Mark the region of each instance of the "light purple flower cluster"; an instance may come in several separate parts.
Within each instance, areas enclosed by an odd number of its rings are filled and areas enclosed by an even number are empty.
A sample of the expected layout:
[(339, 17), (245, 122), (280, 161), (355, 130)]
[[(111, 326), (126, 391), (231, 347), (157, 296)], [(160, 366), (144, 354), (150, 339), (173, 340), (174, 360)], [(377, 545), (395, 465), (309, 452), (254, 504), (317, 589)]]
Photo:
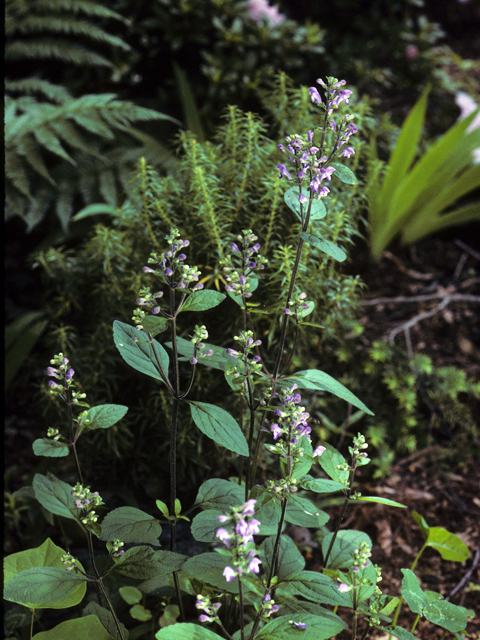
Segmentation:
[[(251, 287), (251, 277), (255, 270), (264, 270), (267, 260), (259, 254), (260, 245), (257, 241), (258, 237), (249, 229), (243, 231), (237, 236), (237, 240), (241, 244), (240, 248), (234, 241), (230, 244), (231, 251), (223, 261), (221, 262), (226, 282), (225, 290), (236, 295), (242, 296), (242, 298), (249, 298), (253, 295), (249, 290)], [(240, 266), (234, 264), (240, 260)]]
[(225, 567), (223, 574), (227, 582), (231, 582), (235, 577), (250, 573), (259, 574), (261, 561), (257, 556), (253, 536), (259, 533), (260, 522), (253, 517), (255, 513), (254, 508), (256, 500), (250, 499), (240, 507), (234, 507), (229, 515), (220, 515), (217, 520), (223, 525), (217, 530), (216, 536), (230, 552), (230, 556), (233, 567), (229, 566)]
[[(165, 237), (170, 245), (168, 250), (161, 254), (151, 252), (148, 263), (157, 267), (143, 266), (143, 272), (152, 274), (157, 276), (172, 289), (179, 289), (189, 293), (203, 289), (204, 285), (198, 282), (201, 273), (197, 267), (191, 267), (183, 263), (186, 258), (185, 253), (177, 253), (190, 245), (190, 241), (179, 239), (180, 233), (178, 229), (171, 228), (170, 234)], [(145, 287), (140, 290), (136, 303), (141, 308), (134, 309), (132, 319), (139, 331), (143, 328), (142, 323), (148, 312), (154, 315), (158, 315), (169, 319), (169, 314), (161, 310), (159, 300), (163, 295), (163, 291), (152, 293), (150, 288)], [(194, 286), (190, 288), (191, 284), (196, 282)]]
[(253, 374), (257, 373), (262, 369), (261, 358), (259, 355), (250, 356), (252, 351), (262, 344), (262, 340), (255, 340), (253, 332), (249, 330), (240, 332), (239, 336), (234, 336), (235, 341), (240, 342), (240, 350), (235, 350), (229, 347), (226, 351), (226, 354), (234, 358), (237, 362), (233, 361), (233, 364), (228, 366), (225, 372), (228, 375), (232, 375), (234, 382), (240, 382), (243, 380), (241, 388), (241, 392), (249, 403), (249, 399), (247, 394), (248, 384), (247, 379)]
[[(279, 150), (286, 154), (288, 161), (293, 165), (297, 183), (300, 187), (304, 181), (308, 181), (312, 197), (322, 198), (328, 195), (329, 191), (328, 187), (322, 185), (323, 180), (330, 182), (335, 169), (328, 165), (334, 154), (347, 144), (351, 136), (359, 130), (350, 120), (354, 117), (346, 114), (337, 125), (334, 118), (329, 119), (333, 112), (343, 101), (347, 106), (352, 91), (340, 88), (346, 84), (344, 80), (339, 81), (335, 78), (327, 78), (327, 83), (320, 79), (316, 80), (326, 91), (326, 106), (323, 102), (317, 87), (310, 87), (311, 101), (321, 106), (325, 111), (325, 127), (320, 131), (321, 139), (320, 147), (314, 141), (314, 131), (309, 130), (306, 136), (294, 135), (286, 137), (287, 147), (282, 144), (278, 145)], [(326, 150), (324, 146), (326, 130), (327, 126), (333, 133), (334, 140), (331, 150)], [(292, 177), (285, 164), (278, 164), (277, 167), (281, 176), (291, 181)], [(347, 146), (337, 155), (349, 158), (355, 151), (351, 146)], [(304, 204), (309, 199), (302, 192), (299, 196), (299, 201)]]
[[(208, 339), (208, 332), (204, 325), (200, 326), (196, 325), (195, 328), (194, 334), (191, 339), (191, 341), (194, 345), (194, 356), (190, 360), (190, 364), (197, 364), (198, 360), (197, 358), (208, 357), (214, 354), (212, 349), (208, 349), (204, 351), (206, 345), (202, 341)], [(196, 353), (199, 348), (200, 352)]]
[(199, 616), (199, 621), (209, 623), (215, 622), (220, 623), (218, 615), (218, 610), (222, 605), (219, 603), (212, 603), (210, 598), (208, 595), (204, 595), (198, 594), (195, 606), (196, 608), (204, 612), (204, 613)]
[(74, 390), (75, 383), (73, 379), (75, 372), (73, 368), (68, 368), (69, 360), (61, 353), (52, 358), (46, 372), (49, 377), (59, 380), (59, 383), (53, 380), (49, 380), (48, 384), (50, 392), (54, 395), (60, 396), (64, 401), (68, 402), (68, 391), (71, 390), (71, 400), (73, 404), (82, 404), (88, 406), (86, 403), (80, 402), (86, 397), (86, 393), (79, 393)]
[(292, 315), (296, 316), (303, 311), (305, 311), (310, 308), (308, 304), (309, 303), (305, 302), (306, 297), (306, 293), (303, 292), (296, 295), (295, 298), (289, 300), (288, 304), (289, 306), (285, 308), (284, 313), (288, 315)]
[(81, 522), (85, 525), (91, 525), (98, 521), (98, 517), (93, 508), (104, 504), (98, 492), (91, 492), (89, 487), (84, 487), (78, 482), (73, 488), (70, 494), (76, 498), (74, 502), (75, 507), (86, 511), (85, 516), (81, 518)]

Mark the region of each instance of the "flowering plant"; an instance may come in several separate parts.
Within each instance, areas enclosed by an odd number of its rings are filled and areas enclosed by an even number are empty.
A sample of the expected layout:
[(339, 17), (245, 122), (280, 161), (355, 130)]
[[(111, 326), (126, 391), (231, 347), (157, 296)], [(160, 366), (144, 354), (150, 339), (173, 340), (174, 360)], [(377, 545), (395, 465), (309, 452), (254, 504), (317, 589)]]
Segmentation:
[[(129, 603), (157, 594), (176, 601), (164, 606), (160, 630), (134, 628), (134, 637), (153, 637), (159, 640), (289, 640), (295, 636), (310, 640), (327, 640), (350, 628), (338, 611), (352, 610), (350, 637), (354, 640), (362, 624), (362, 640), (375, 628), (402, 640), (412, 640), (416, 636), (396, 624), (402, 600), (382, 593), (378, 586), (381, 570), (370, 562), (372, 542), (366, 533), (339, 528), (350, 502), (380, 502), (402, 508), (400, 503), (377, 497), (364, 498), (354, 490), (356, 468), (369, 462), (365, 438), (360, 434), (353, 439), (349, 461), (328, 443), (318, 443), (299, 390), (332, 394), (371, 415), (366, 405), (333, 377), (316, 368), (290, 373), (300, 325), (313, 308), (296, 282), (305, 246), (341, 261), (346, 257), (342, 249), (320, 236), (313, 223), (325, 216), (326, 183), (337, 178), (348, 185), (356, 182), (351, 170), (334, 160), (351, 155), (350, 138), (357, 131), (348, 115), (336, 120), (333, 112), (352, 94), (334, 77), (318, 82), (325, 95), (312, 86), (311, 99), (324, 112), (318, 129), (286, 137), (287, 146), (279, 145), (294, 176), (284, 163), (277, 166), (281, 176), (296, 183), (284, 195), (298, 228), (296, 256), (272, 354), (258, 336), (253, 314), (256, 303), (252, 300), (267, 262), (251, 229), (241, 230), (222, 263), (226, 293), (203, 289), (199, 269), (185, 264), (189, 244), (174, 227), (166, 237), (166, 251), (152, 254), (142, 272), (156, 283), (154, 288), (141, 287), (133, 315), (134, 327), (115, 320), (112, 337), (125, 363), (165, 387), (171, 396), (170, 429), (169, 501), (156, 500), (159, 518), (134, 507), (117, 507), (101, 518), (95, 511), (105, 505), (97, 492), (84, 485), (77, 442), (91, 430), (113, 426), (126, 414), (126, 407), (115, 405), (88, 406), (85, 394), (76, 391), (75, 373), (62, 353), (51, 360), (49, 390), (67, 406), (69, 434), (50, 428), (46, 437), (33, 443), (36, 455), (61, 458), (73, 451), (78, 482), (73, 487), (52, 475), (35, 474), (32, 490), (36, 499), (48, 513), (75, 521), (87, 539), (90, 567), (86, 571), (74, 556), (47, 540), (42, 547), (10, 556), (6, 561), (5, 598), (31, 609), (73, 607), (84, 599), (87, 582), (96, 587), (100, 595), (83, 609), (83, 618), (73, 618), (42, 634), (42, 640), (70, 637), (127, 640), (128, 632), (117, 612), (110, 591), (123, 578), (141, 581), (137, 590), (128, 585), (118, 590)], [(233, 454), (234, 477), (213, 477), (200, 485), (194, 504), (185, 511), (177, 496), (178, 416), (187, 409), (198, 430)], [(241, 330), (231, 339), (236, 349), (209, 344), (207, 327), (197, 324), (190, 340), (179, 337), (177, 322), (183, 312), (196, 313), (219, 306), (228, 295), (239, 308)], [(412, 571), (406, 570), (401, 595), (415, 612), (453, 632), (464, 631), (471, 612), (423, 592)], [(220, 371), (241, 405), (238, 418), (212, 403), (189, 399), (199, 364)], [(306, 562), (286, 529), (287, 525), (323, 529), (323, 572), (305, 570)], [(426, 536), (426, 545), (455, 560), (468, 558), (468, 550), (453, 534), (433, 532), (421, 518), (418, 522)], [(211, 548), (192, 557), (177, 551), (177, 527), (181, 520), (189, 522), (192, 539)], [(316, 504), (317, 495), (342, 494), (343, 509), (331, 531), (325, 528), (330, 516)], [(274, 478), (264, 478), (264, 451), (269, 455)], [(168, 528), (168, 550), (158, 549), (164, 525)], [(97, 561), (99, 541), (106, 543), (107, 555)], [(135, 614), (153, 618), (141, 604)], [(75, 416), (76, 407), (87, 409)], [(396, 606), (395, 621), (389, 616)]]

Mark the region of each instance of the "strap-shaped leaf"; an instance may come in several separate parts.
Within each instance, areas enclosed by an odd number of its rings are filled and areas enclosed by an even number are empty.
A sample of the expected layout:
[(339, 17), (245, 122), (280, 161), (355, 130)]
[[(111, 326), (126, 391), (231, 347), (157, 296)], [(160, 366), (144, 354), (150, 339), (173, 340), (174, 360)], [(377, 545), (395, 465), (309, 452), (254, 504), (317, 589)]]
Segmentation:
[(240, 455), (245, 456), (249, 456), (247, 441), (239, 426), (233, 417), (226, 411), (214, 405), (208, 403), (189, 401), (192, 418), (198, 428), (206, 435), (220, 445)]
[(164, 381), (158, 361), (159, 360), (165, 373), (168, 374), (169, 360), (168, 354), (162, 346), (155, 339), (152, 344), (149, 342), (147, 334), (119, 321), (115, 321), (113, 325), (113, 330), (114, 342), (122, 357), (131, 367), (155, 379)]
[(308, 244), (320, 250), (336, 260), (340, 262), (344, 261), (346, 258), (346, 253), (339, 247), (330, 241), (320, 237), (315, 236), (311, 234), (305, 232), (301, 232), (300, 237)]

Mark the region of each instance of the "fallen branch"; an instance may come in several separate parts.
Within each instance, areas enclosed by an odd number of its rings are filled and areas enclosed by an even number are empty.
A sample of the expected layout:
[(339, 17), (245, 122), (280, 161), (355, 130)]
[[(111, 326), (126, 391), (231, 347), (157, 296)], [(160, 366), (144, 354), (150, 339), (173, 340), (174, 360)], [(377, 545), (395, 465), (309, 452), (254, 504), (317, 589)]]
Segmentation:
[(462, 579), (452, 591), (448, 595), (445, 599), (447, 602), (451, 598), (459, 591), (463, 588), (475, 569), (479, 562), (480, 558), (480, 549), (477, 549), (473, 560), (472, 565)]

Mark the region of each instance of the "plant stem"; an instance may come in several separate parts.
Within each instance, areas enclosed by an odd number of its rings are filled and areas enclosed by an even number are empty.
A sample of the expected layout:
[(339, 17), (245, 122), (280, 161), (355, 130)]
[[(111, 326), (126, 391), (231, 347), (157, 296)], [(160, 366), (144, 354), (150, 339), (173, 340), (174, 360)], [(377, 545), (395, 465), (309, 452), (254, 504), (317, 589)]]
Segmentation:
[(352, 490), (355, 472), (356, 470), (356, 459), (354, 458), (350, 469), (349, 476), (349, 485), (346, 494), (345, 499), (340, 516), (337, 522), (336, 527), (328, 548), (327, 553), (324, 560), (324, 567), (326, 567), (328, 562), (329, 557), (340, 528), (342, 522), (352, 494)]
[(98, 581), (101, 590), (107, 602), (111, 612), (114, 619), (115, 625), (120, 636), (121, 640), (125, 640), (125, 637), (120, 626), (120, 623), (117, 616), (114, 608), (104, 584), (101, 577)]

